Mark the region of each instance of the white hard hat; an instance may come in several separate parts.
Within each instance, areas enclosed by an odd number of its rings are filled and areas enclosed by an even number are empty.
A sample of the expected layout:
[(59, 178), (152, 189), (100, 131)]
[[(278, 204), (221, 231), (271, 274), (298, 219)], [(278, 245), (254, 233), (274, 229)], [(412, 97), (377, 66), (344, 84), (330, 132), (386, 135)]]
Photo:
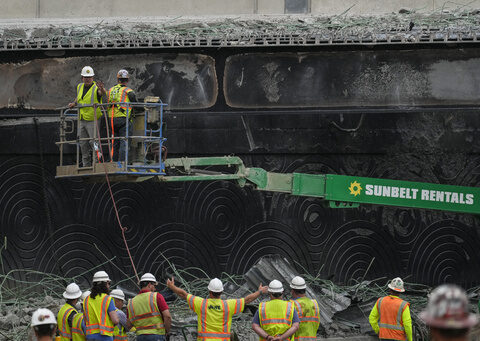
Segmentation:
[(390, 283), (388, 284), (388, 288), (390, 288), (392, 290), (399, 292), (405, 292), (403, 280), (399, 277), (396, 278), (392, 279)]
[(284, 291), (283, 286), (281, 282), (277, 280), (272, 280), (269, 285), (268, 288), (268, 292), (275, 293), (281, 293)]
[(293, 278), (290, 284), (290, 287), (293, 289), (306, 289), (306, 284), (305, 280), (301, 277), (299, 276), (297, 276)]
[(146, 273), (141, 277), (140, 282), (154, 282), (156, 286), (158, 283), (154, 275), (150, 273)]
[(458, 329), (464, 329), (472, 327), (477, 324), (478, 318), (476, 315), (469, 312), (469, 304), (467, 296), (464, 290), (458, 286), (449, 284), (450, 285), (442, 285), (433, 290), (429, 296), (428, 303), (426, 309), (420, 313), (420, 317), (427, 325), (439, 328)]
[(31, 326), (34, 327), (40, 325), (50, 324), (54, 325), (58, 324), (55, 316), (51, 310), (44, 308), (38, 308), (32, 315)]
[(117, 78), (124, 78), (128, 79), (129, 78), (129, 74), (127, 70), (123, 69), (119, 70), (117, 74)]
[(94, 72), (93, 68), (89, 66), (84, 66), (81, 72), (81, 76), (86, 77), (93, 77), (95, 75)]
[(123, 301), (125, 301), (125, 296), (122, 290), (120, 289), (114, 289), (110, 292), (110, 296), (114, 298), (119, 299)]
[(208, 290), (215, 293), (220, 293), (224, 290), (222, 282), (217, 278), (215, 278), (210, 281), (208, 286)]
[(105, 271), (98, 271), (94, 274), (92, 282), (94, 283), (97, 282), (110, 282), (110, 279), (108, 275)]
[(81, 297), (82, 293), (82, 292), (79, 287), (76, 283), (70, 283), (66, 288), (65, 292), (63, 293), (63, 297), (66, 299), (77, 299)]
[(83, 301), (86, 297), (90, 296), (91, 292), (92, 291), (88, 290), (84, 292), (83, 292), (81, 297), (82, 303)]

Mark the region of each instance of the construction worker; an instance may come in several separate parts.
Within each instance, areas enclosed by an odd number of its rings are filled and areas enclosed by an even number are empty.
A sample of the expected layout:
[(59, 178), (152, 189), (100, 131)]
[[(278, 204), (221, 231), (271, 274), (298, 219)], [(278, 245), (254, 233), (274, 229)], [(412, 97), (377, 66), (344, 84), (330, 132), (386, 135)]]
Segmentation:
[(420, 318), (430, 327), (431, 341), (465, 341), (469, 340), (468, 335), (470, 329), (478, 323), (478, 317), (474, 314), (469, 312), (468, 305), (468, 300), (465, 291), (457, 285), (442, 285), (434, 289), (429, 296), (428, 303), (426, 309), (420, 313)]
[(294, 340), (298, 341), (307, 340), (315, 340), (320, 323), (320, 312), (318, 302), (314, 299), (306, 298), (306, 282), (302, 277), (297, 276), (292, 279), (290, 285), (292, 298), (293, 298), (292, 302), (294, 303), (300, 322), (298, 330), (294, 333)]
[(127, 332), (130, 328), (126, 315), (122, 310), (125, 300), (125, 295), (121, 289), (115, 289), (111, 291), (110, 296), (114, 298), (114, 302), (116, 307), (116, 311), (119, 318), (119, 324), (115, 326), (114, 331), (114, 341), (121, 341), (128, 340)]
[(261, 302), (257, 311), (254, 316), (252, 323), (252, 328), (259, 336), (261, 340), (273, 341), (286, 340), (293, 340), (293, 336), (298, 329), (300, 321), (296, 310), (293, 303), (282, 299), (283, 291), (284, 291), (282, 283), (277, 280), (272, 280), (268, 287), (268, 291), (270, 298), (270, 300), (266, 302)]
[(57, 325), (57, 321), (53, 312), (48, 309), (40, 308), (35, 311), (32, 315), (31, 325), (34, 331), (35, 335), (37, 341), (53, 341), (56, 330)]
[(85, 298), (83, 302), (84, 311), (84, 320), (86, 328), (86, 340), (92, 340), (113, 341), (113, 333), (115, 325), (119, 324), (119, 319), (116, 310), (113, 299), (109, 294), (110, 283), (110, 279), (108, 275), (105, 271), (98, 271), (93, 275), (91, 294)]
[(130, 300), (127, 306), (127, 316), (131, 323), (136, 329), (137, 341), (157, 340), (162, 341), (166, 339), (164, 336), (170, 332), (172, 318), (167, 304), (163, 296), (159, 293), (155, 292), (155, 288), (158, 284), (155, 277), (150, 273), (146, 273), (140, 278), (140, 283), (141, 290), (137, 296)]
[[(109, 131), (111, 137), (125, 137), (127, 132), (127, 120), (130, 120), (132, 114), (134, 109), (124, 103), (137, 102), (135, 94), (133, 90), (127, 87), (129, 79), (129, 74), (127, 70), (122, 69), (117, 72), (117, 78), (118, 84), (108, 90), (108, 101)], [(110, 154), (111, 161), (125, 161), (126, 151), (128, 145), (128, 141), (121, 141), (117, 139), (112, 139)], [(132, 135), (132, 126), (131, 122), (128, 122), (128, 135)]]
[(82, 312), (77, 313), (74, 317), (72, 323), (72, 341), (85, 341), (86, 339), (86, 334), (84, 318), (84, 311), (83, 302), (86, 297), (90, 295), (91, 291), (87, 290), (82, 295), (80, 299), (81, 303), (80, 302)]
[(208, 286), (209, 294), (209, 298), (201, 298), (188, 293), (175, 285), (173, 276), (172, 279), (167, 280), (167, 287), (180, 297), (187, 300), (189, 307), (198, 315), (198, 335), (197, 340), (208, 341), (228, 341), (231, 337), (231, 328), (233, 315), (243, 312), (245, 305), (253, 301), (259, 297), (261, 293), (267, 293), (267, 287), (260, 284), (258, 291), (250, 294), (244, 298), (236, 299), (222, 300), (221, 296), (224, 290), (222, 282), (217, 278), (212, 279)]
[(411, 305), (397, 296), (405, 291), (404, 284), (401, 278), (397, 277), (392, 280), (388, 285), (389, 291), (389, 295), (378, 299), (373, 307), (369, 316), (369, 321), (373, 329), (378, 335), (380, 340), (405, 340), (412, 341), (412, 324), (409, 306)]
[[(79, 106), (79, 118), (78, 135), (80, 139), (88, 138), (93, 139), (98, 122), (98, 118), (102, 115), (100, 106), (95, 108), (91, 105), (102, 103), (102, 97), (106, 92), (106, 91), (102, 82), (95, 82), (93, 79), (95, 74), (93, 68), (89, 66), (85, 66), (81, 71), (82, 83), (77, 85), (77, 92), (76, 99), (68, 105), (70, 109), (77, 105)], [(84, 140), (79, 142), (82, 156), (82, 167), (90, 167), (92, 164), (92, 156), (93, 140)], [(90, 105), (86, 107), (81, 106)]]
[(57, 318), (58, 331), (60, 335), (60, 340), (65, 341), (72, 340), (72, 328), (74, 316), (78, 313), (76, 306), (77, 303), (82, 294), (82, 292), (77, 284), (72, 283), (67, 286), (63, 296), (66, 300), (66, 302), (61, 308), (58, 313)]

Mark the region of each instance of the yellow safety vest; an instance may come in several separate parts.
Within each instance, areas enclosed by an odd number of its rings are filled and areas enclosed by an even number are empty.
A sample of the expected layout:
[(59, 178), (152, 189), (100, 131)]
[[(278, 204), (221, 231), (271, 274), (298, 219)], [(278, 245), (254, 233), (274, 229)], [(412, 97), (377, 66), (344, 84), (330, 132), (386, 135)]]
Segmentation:
[(57, 316), (57, 325), (60, 336), (60, 340), (63, 341), (71, 340), (72, 337), (71, 333), (71, 329), (69, 325), (68, 324), (68, 320), (69, 316), (73, 313), (77, 313), (77, 310), (69, 304), (65, 303), (61, 308)]
[[(121, 325), (119, 324), (115, 326), (114, 331), (114, 335), (113, 341), (124, 341), (128, 340), (128, 337), (126, 333), (125, 328)], [(116, 309), (116, 311), (119, 311), (119, 309)]]
[[(269, 301), (260, 303), (258, 311), (259, 313), (259, 317), (260, 325), (265, 332), (269, 335), (274, 336), (280, 335), (286, 332), (293, 325), (294, 306), (292, 302), (285, 301), (278, 299), (274, 299)], [(289, 339), (293, 341), (293, 336)], [(265, 339), (260, 337), (260, 341)]]
[(132, 109), (125, 104), (114, 104), (117, 103), (129, 103), (130, 101), (128, 97), (128, 93), (134, 90), (120, 84), (118, 84), (109, 89), (108, 94), (108, 101), (109, 105), (108, 110), (108, 117), (127, 117), (127, 112), (129, 117)]
[(108, 308), (113, 301), (112, 297), (104, 293), (97, 295), (94, 300), (91, 295), (84, 299), (84, 309), (85, 311), (84, 316), (86, 327), (86, 335), (97, 334), (109, 336), (113, 336), (114, 327), (113, 322), (110, 317), (108, 313)]
[(294, 335), (294, 340), (298, 341), (309, 340), (316, 340), (317, 331), (320, 324), (320, 319), (318, 303), (316, 300), (308, 298), (304, 296), (292, 301), (295, 305), (299, 317), (300, 323), (299, 328)]
[[(81, 107), (82, 105), (86, 105), (101, 104), (101, 97), (99, 101), (97, 91), (97, 87), (94, 81), (93, 84), (86, 93), (84, 97), (82, 98), (83, 91), (84, 87), (84, 83), (77, 84), (77, 103), (80, 107), (79, 111), (80, 119), (87, 121), (94, 121), (94, 110), (93, 106), (91, 107)], [(102, 116), (101, 109), (100, 107), (96, 107), (96, 117), (97, 119)]]
[(198, 335), (197, 340), (206, 341), (229, 341), (231, 337), (232, 316), (243, 311), (245, 304), (245, 299), (232, 299), (228, 300), (216, 299), (205, 299), (190, 294), (186, 296), (190, 309), (197, 313), (198, 319)]
[(84, 316), (83, 313), (79, 313), (74, 316), (72, 324), (72, 341), (85, 341), (86, 337), (83, 331), (82, 326), (82, 321), (84, 320)]
[(130, 321), (135, 326), (137, 335), (148, 334), (161, 335), (165, 335), (165, 328), (162, 315), (157, 304), (157, 297), (158, 293), (154, 292), (144, 292), (134, 297), (129, 303), (127, 307)]

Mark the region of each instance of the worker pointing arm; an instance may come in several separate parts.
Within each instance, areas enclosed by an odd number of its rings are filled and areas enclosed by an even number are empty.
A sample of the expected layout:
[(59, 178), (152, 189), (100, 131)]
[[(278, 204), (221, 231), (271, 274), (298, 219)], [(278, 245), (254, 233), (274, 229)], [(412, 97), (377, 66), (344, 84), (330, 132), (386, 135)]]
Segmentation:
[(245, 304), (249, 303), (259, 297), (261, 293), (267, 293), (267, 287), (260, 284), (258, 291), (240, 299), (221, 300), (221, 296), (223, 292), (223, 283), (217, 278), (212, 279), (208, 286), (209, 294), (208, 298), (203, 298), (195, 296), (176, 286), (173, 277), (167, 281), (167, 287), (180, 297), (187, 300), (189, 307), (197, 314), (198, 320), (198, 340), (208, 340), (214, 335), (215, 339), (230, 340), (230, 336), (232, 321), (232, 317), (236, 314), (243, 312)]

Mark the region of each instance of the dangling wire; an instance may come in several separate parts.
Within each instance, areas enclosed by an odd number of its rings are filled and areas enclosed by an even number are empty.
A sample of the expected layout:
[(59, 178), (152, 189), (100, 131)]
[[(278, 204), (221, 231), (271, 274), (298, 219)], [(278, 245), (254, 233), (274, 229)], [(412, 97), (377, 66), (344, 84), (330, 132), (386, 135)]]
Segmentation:
[(138, 282), (140, 281), (131, 253), (129, 249), (125, 234), (125, 231), (128, 229), (122, 225), (121, 220), (119, 214), (116, 203), (111, 186), (109, 178), (107, 169), (104, 161), (103, 152), (101, 148), (100, 130), (99, 129), (98, 124), (96, 124), (97, 128), (97, 137), (99, 144), (101, 161), (99, 158), (100, 163), (102, 163), (104, 170), (107, 184), (113, 205), (115, 212), (117, 221), (122, 233), (122, 237), (132, 266), (136, 277)]

